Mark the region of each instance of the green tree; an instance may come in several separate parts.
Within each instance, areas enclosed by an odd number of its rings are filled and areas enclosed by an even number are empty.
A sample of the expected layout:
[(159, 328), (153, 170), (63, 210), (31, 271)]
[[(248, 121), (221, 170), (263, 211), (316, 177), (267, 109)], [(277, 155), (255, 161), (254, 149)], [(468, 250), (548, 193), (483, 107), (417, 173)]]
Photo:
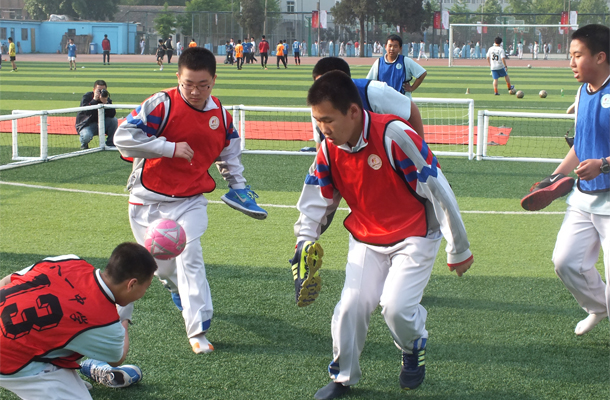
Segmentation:
[(120, 0), (119, 4), (124, 5), (142, 5), (159, 6), (163, 6), (166, 2), (170, 6), (185, 6), (185, 0)]
[[(330, 10), (334, 18), (336, 24), (343, 25), (353, 25), (357, 23), (359, 24), (359, 43), (365, 43), (365, 25), (369, 19), (378, 18), (380, 14), (380, 10), (378, 2), (375, 0), (343, 0), (340, 2), (335, 4)], [(364, 57), (364, 46), (359, 46), (359, 56)]]
[[(238, 11), (234, 12), (235, 19), (244, 30), (244, 36), (251, 37), (260, 37), (265, 29), (265, 35), (272, 31), (280, 16), (280, 4), (278, 0), (240, 0), (237, 6)], [(265, 5), (266, 9), (267, 18), (265, 22)]]
[(536, 18), (536, 24), (560, 24), (560, 15), (563, 10), (564, 2), (555, 0), (533, 0), (533, 13), (545, 13), (543, 14), (551, 13), (557, 15), (538, 15)]
[(450, 16), (450, 23), (457, 23), (461, 24), (466, 23), (471, 23), (470, 10), (466, 4), (465, 0), (457, 0), (449, 10)]
[(113, 20), (114, 16), (118, 9), (117, 7), (119, 0), (98, 0), (91, 2), (84, 0), (25, 0), (24, 4), (24, 8), (33, 19), (43, 20), (48, 19), (51, 14), (55, 14), (66, 15), (76, 19), (106, 21), (107, 20)]
[(381, 17), (385, 22), (402, 27), (405, 32), (420, 32), (428, 27), (432, 21), (433, 7), (428, 0), (424, 6), (421, 0), (380, 0), (380, 4), (382, 9)]
[(173, 14), (168, 9), (168, 4), (165, 2), (163, 11), (154, 19), (154, 27), (158, 34), (161, 38), (166, 39), (175, 32), (176, 20)]
[(190, 35), (193, 30), (193, 15), (200, 12), (204, 12), (231, 11), (231, 3), (223, 0), (194, 0), (186, 2), (185, 11), (187, 11), (176, 16), (176, 26), (181, 27), (181, 31), (186, 34)]
[[(578, 6), (578, 13), (579, 11), (578, 21), (580, 26), (595, 23), (601, 24), (608, 25), (609, 21), (609, 17), (610, 11), (607, 2), (604, 0), (581, 0)], [(584, 14), (594, 14), (592, 15), (582, 15)]]

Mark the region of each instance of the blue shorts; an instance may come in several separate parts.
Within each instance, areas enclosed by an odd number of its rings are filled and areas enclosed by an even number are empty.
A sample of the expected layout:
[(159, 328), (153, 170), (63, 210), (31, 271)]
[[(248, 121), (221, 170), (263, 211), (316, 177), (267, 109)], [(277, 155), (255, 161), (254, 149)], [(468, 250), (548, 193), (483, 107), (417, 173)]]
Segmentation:
[(494, 80), (498, 79), (498, 78), (507, 76), (507, 73), (505, 68), (501, 68), (503, 69), (496, 70), (492, 70), (492, 76)]

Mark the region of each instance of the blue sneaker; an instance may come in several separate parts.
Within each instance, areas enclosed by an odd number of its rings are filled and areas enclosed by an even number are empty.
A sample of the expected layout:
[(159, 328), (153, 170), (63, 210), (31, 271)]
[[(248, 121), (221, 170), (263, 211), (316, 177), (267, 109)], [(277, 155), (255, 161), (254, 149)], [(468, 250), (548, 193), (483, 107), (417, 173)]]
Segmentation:
[(417, 388), (424, 381), (425, 375), (425, 348), (420, 349), (414, 348), (412, 354), (403, 353), (402, 358), (403, 358), (401, 372), (399, 378), (401, 388), (405, 390), (409, 390)]
[(253, 218), (261, 220), (265, 219), (267, 217), (268, 213), (257, 205), (255, 200), (259, 196), (248, 186), (243, 189), (234, 189), (230, 188), (228, 193), (222, 196), (221, 200), (231, 207)]
[(142, 372), (140, 368), (134, 365), (122, 365), (118, 367), (113, 367), (105, 362), (92, 359), (88, 359), (81, 363), (81, 373), (87, 377), (101, 384), (111, 388), (121, 388), (126, 387), (138, 382), (142, 379)]
[(171, 297), (173, 301), (177, 308), (181, 311), (183, 311), (183, 307), (182, 307), (180, 295), (177, 293), (171, 292)]

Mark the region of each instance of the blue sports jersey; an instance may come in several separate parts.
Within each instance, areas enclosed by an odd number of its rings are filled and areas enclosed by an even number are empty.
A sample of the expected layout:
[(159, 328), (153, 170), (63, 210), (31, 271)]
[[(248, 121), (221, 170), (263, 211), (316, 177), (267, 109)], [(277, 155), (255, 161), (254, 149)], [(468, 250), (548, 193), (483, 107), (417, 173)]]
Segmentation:
[[(574, 146), (576, 154), (580, 162), (589, 159), (599, 159), (610, 156), (610, 84), (608, 80), (604, 84), (598, 91), (591, 93), (587, 90), (588, 84), (583, 84), (579, 90), (575, 137)], [(578, 187), (581, 191), (586, 193), (601, 192), (610, 190), (610, 174), (601, 173), (595, 178), (588, 181), (578, 180)]]
[(74, 44), (68, 44), (68, 57), (75, 57), (76, 55), (76, 45)]
[(283, 43), (284, 53), (285, 56), (288, 55), (288, 45), (287, 43)]
[(298, 53), (296, 52), (300, 52), (300, 43), (298, 41), (294, 41), (292, 46), (293, 48), (293, 52)]
[(244, 42), (246, 43), (243, 43), (244, 53), (250, 53), (252, 48), (252, 44), (248, 42)]
[(396, 90), (402, 94), (404, 94), (403, 84), (406, 80), (406, 74), (404, 62), (404, 56), (400, 54), (395, 62), (391, 63), (388, 63), (383, 55), (379, 60), (378, 67), (378, 80), (385, 82)]
[(367, 93), (370, 80), (368, 79), (352, 79), (358, 90), (361, 99), (363, 104), (363, 109), (367, 111), (373, 111), (370, 106)]

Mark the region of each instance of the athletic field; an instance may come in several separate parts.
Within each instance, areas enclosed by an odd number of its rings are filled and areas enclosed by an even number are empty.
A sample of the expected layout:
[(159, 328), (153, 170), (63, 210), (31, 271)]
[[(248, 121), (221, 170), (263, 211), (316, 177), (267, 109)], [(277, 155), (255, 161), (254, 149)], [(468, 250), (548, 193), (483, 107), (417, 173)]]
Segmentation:
[[(582, 337), (574, 336), (574, 326), (586, 316), (554, 273), (551, 255), (566, 205), (561, 199), (539, 213), (524, 213), (518, 202), (532, 184), (554, 171), (554, 164), (475, 161), (452, 157), (438, 157), (457, 197), (476, 263), (461, 279), (448, 271), (443, 244), (422, 302), (428, 311), (427, 378), (420, 388), (406, 393), (399, 388), (400, 352), (394, 345), (378, 309), (373, 314), (361, 362), (363, 378), (346, 399), (390, 399), (463, 400), (606, 399), (610, 397), (610, 346), (607, 320)], [(196, 355), (190, 349), (180, 313), (157, 280), (137, 304), (130, 332), (131, 348), (126, 362), (142, 367), (143, 381), (127, 389), (113, 390), (94, 383), (93, 399), (308, 399), (329, 381), (326, 369), (333, 356), (329, 322), (343, 284), (348, 235), (340, 222), (347, 214), (344, 204), (320, 242), (326, 251), (322, 270), (323, 290), (314, 304), (302, 310), (295, 305), (293, 280), (288, 261), (294, 250), (293, 224), (299, 216), (295, 206), (311, 157), (244, 155), (245, 176), (259, 196), (258, 203), (270, 212), (265, 221), (255, 221), (219, 202), (227, 187), (213, 168), (219, 189), (209, 195), (209, 228), (201, 241), (216, 312), (208, 336), (217, 351), (208, 355)], [(48, 256), (74, 253), (101, 268), (116, 244), (133, 240), (127, 217), (127, 193), (123, 190), (131, 168), (113, 150), (0, 172), (0, 275), (4, 276)], [(15, 109), (53, 109), (78, 106), (82, 94), (90, 90), (96, 79), (106, 79), (114, 103), (139, 103), (155, 91), (176, 85), (174, 64), (158, 72), (152, 63), (113, 64), (109, 67), (82, 62), (77, 71), (69, 71), (67, 62), (18, 62), (19, 73), (11, 73), (7, 62), (0, 72), (0, 115)], [(473, 98), (477, 109), (565, 113), (578, 87), (569, 68), (509, 68), (514, 85), (526, 93), (522, 100), (508, 95), (502, 84), (501, 96), (493, 96), (488, 67), (448, 67), (427, 65), (428, 75), (415, 97)], [(271, 63), (268, 71), (247, 64), (241, 72), (220, 64), (214, 93), (224, 104), (269, 105), (304, 107), (307, 88), (311, 85), (311, 64), (278, 70)], [(352, 77), (365, 78), (368, 66), (353, 66)], [(542, 88), (550, 94), (544, 101), (536, 95)], [(0, 388), (0, 398), (16, 398)]]

